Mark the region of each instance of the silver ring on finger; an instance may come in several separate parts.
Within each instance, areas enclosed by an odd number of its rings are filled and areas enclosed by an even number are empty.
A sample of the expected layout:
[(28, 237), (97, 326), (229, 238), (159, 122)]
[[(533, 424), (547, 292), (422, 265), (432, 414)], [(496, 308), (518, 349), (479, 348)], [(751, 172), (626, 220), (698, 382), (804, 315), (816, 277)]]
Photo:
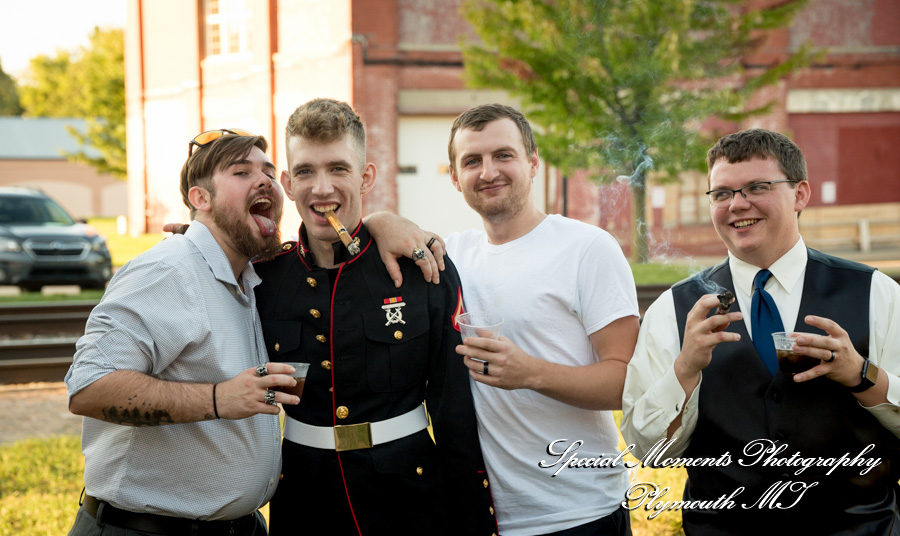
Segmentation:
[(263, 377), (269, 374), (266, 366), (265, 364), (259, 364), (256, 368), (256, 375), (259, 377)]
[(834, 350), (831, 350), (831, 353), (829, 358), (823, 360), (823, 362), (829, 363), (835, 360), (835, 355)]
[(483, 375), (489, 375), (489, 363), (487, 362), (483, 362)]
[(414, 261), (417, 261), (425, 259), (426, 257), (424, 250), (418, 247), (415, 247), (412, 253), (412, 257)]
[(276, 405), (275, 398), (275, 392), (271, 389), (266, 389), (265, 395), (264, 402), (269, 405)]
[(435, 237), (431, 237), (429, 241), (427, 242), (426, 247), (428, 249), (430, 249), (436, 240)]

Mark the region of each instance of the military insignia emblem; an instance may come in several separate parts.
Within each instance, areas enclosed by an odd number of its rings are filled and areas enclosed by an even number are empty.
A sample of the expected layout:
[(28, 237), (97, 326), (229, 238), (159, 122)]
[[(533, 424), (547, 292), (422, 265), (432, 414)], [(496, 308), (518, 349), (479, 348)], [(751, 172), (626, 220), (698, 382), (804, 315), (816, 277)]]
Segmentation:
[(399, 296), (390, 298), (384, 299), (384, 304), (382, 307), (386, 314), (386, 322), (385, 327), (394, 324), (406, 324), (402, 317), (402, 308), (406, 304), (402, 301), (402, 297)]

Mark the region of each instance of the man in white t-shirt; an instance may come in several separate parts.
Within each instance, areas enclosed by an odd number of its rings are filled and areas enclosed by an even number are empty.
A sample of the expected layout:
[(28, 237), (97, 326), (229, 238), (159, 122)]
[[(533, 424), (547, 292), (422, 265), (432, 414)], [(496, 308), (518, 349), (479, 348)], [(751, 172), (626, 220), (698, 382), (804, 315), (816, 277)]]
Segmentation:
[[(451, 180), (470, 206), (482, 216), (485, 230), (451, 234), (446, 249), (459, 270), (466, 310), (499, 313), (504, 319), (499, 340), (468, 337), (458, 349), (470, 371), (482, 449), (487, 466), (500, 532), (504, 535), (586, 535), (631, 534), (628, 514), (621, 507), (628, 484), (624, 466), (616, 461), (618, 437), (611, 410), (620, 409), (626, 368), (634, 349), (639, 328), (636, 294), (632, 274), (618, 243), (600, 228), (537, 210), (532, 197), (532, 181), (539, 167), (538, 151), (528, 122), (520, 112), (505, 105), (475, 106), (455, 119), (450, 136)], [(591, 458), (590, 467), (573, 467), (579, 460)]]

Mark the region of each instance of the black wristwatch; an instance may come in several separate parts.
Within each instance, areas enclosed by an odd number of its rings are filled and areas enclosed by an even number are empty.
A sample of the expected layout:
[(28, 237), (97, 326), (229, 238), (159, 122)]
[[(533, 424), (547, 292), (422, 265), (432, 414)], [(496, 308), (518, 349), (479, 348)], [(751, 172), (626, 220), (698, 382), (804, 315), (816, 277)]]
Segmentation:
[(865, 359), (861, 372), (861, 381), (857, 386), (849, 388), (850, 392), (855, 393), (860, 393), (874, 386), (880, 369), (875, 364), (870, 362), (870, 360)]

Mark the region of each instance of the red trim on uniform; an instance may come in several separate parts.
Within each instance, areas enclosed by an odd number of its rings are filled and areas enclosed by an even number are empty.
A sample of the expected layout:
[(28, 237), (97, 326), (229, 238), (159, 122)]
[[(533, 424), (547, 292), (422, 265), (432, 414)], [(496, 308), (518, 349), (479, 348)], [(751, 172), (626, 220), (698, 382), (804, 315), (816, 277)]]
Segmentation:
[[(337, 405), (336, 406), (335, 372), (336, 364), (334, 358), (334, 351), (333, 347), (334, 343), (334, 303), (337, 285), (342, 273), (345, 263), (339, 267), (335, 280), (332, 286), (331, 301), (330, 305), (331, 309), (331, 313), (329, 321), (329, 355), (331, 362), (332, 406), (332, 412), (333, 426), (337, 425), (336, 411)], [(363, 536), (357, 520), (350, 496), (345, 475), (344, 474), (340, 452), (336, 452), (349, 509), (358, 533), (361, 536)]]
[(458, 287), (458, 302), (455, 310), (451, 318), (451, 325), (457, 332), (461, 332), (458, 324), (458, 316), (464, 312), (463, 299), (461, 291), (461, 287)]

